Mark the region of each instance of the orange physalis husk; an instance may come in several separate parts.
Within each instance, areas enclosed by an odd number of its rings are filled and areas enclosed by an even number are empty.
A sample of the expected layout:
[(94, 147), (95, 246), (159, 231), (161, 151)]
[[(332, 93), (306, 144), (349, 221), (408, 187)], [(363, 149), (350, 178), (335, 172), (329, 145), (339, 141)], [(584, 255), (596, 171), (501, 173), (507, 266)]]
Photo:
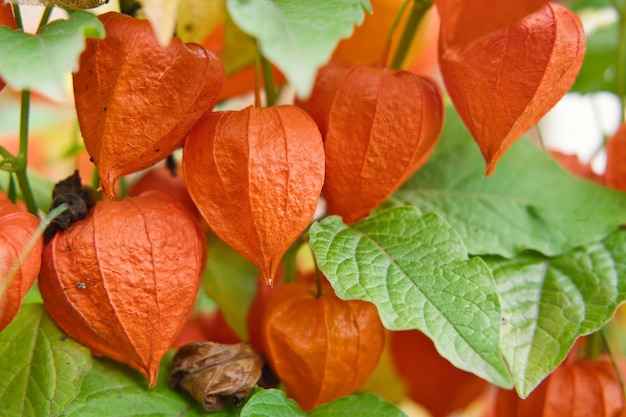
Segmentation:
[(191, 43), (185, 44), (179, 39), (174, 38), (166, 49), (161, 47), (148, 21), (112, 12), (99, 16), (106, 30), (106, 38), (102, 40), (87, 39), (85, 51), (81, 54), (78, 71), (74, 76), (74, 91), (78, 118), (87, 151), (98, 168), (101, 182), (106, 196), (112, 198), (115, 193), (114, 185), (119, 177), (145, 169), (165, 158), (183, 144), (185, 136), (194, 123), (214, 106), (223, 84), (224, 70), (219, 59), (200, 45)]
[(611, 361), (608, 356), (603, 356), (599, 360), (577, 359), (563, 363), (551, 374), (525, 399), (520, 399), (514, 391), (499, 389), (495, 400), (495, 416), (520, 417), (617, 417), (624, 415), (624, 398), (618, 377)]
[(545, 5), (549, 1), (545, 0), (498, 1), (488, 0), (434, 0), (441, 20), (440, 39), (443, 44), (449, 46), (465, 46), (487, 34), (515, 23)]
[(582, 25), (577, 15), (570, 10), (557, 4), (549, 3), (538, 11), (510, 26), (491, 33), (466, 47), (447, 47), (441, 42), (439, 53), (441, 72), (448, 92), (458, 113), (478, 144), (486, 162), (486, 175), (493, 173), (497, 162), (509, 147), (523, 134), (543, 117), (571, 87), (584, 60), (585, 36)]
[(326, 179), (323, 192), (330, 213), (340, 215), (346, 223), (352, 223), (368, 214), (377, 207), (417, 171), (427, 160), (434, 149), (442, 130), (444, 110), (440, 92), (433, 81), (405, 71), (394, 71), (384, 68), (372, 68), (356, 65), (349, 67), (339, 63), (331, 63), (320, 70), (311, 98), (303, 106), (311, 113), (318, 124), (323, 135), (326, 158)]
[(136, 197), (128, 197), (120, 201), (99, 201), (85, 219), (76, 222), (66, 231), (57, 233), (44, 249), (39, 285), (46, 308), (54, 320), (68, 335), (97, 352), (134, 368), (147, 377), (151, 388), (156, 384), (160, 361), (172, 344), (193, 310), (199, 289), (206, 256), (205, 239), (196, 221), (185, 208), (168, 195), (157, 191), (151, 191)]
[[(0, 193), (0, 331), (10, 323), (18, 312), (24, 297), (36, 280), (40, 270), (43, 241), (41, 237), (36, 240), (34, 245), (25, 258), (20, 259), (26, 247), (31, 240), (39, 224), (39, 218), (23, 210), (6, 198), (4, 194)], [(14, 265), (19, 262), (19, 268), (13, 272)]]
[(626, 191), (626, 123), (622, 123), (615, 134), (607, 141), (606, 150), (607, 159), (605, 173), (605, 182), (607, 186), (622, 191)]
[(278, 265), (284, 253), (312, 221), (324, 179), (324, 152), (320, 134), (313, 120), (300, 108), (288, 105), (265, 108), (251, 106), (243, 110), (212, 113), (195, 125), (186, 140), (183, 156), (185, 179), (190, 195), (209, 226), (221, 239), (247, 258), (259, 268), (267, 284), (271, 286)]
[(414, 401), (429, 411), (433, 417), (445, 417), (462, 410), (487, 390), (489, 383), (475, 375), (457, 368), (439, 354), (431, 340), (424, 334), (416, 330), (389, 332), (391, 353), (395, 368), (397, 372), (407, 384), (408, 396)]
[(269, 300), (263, 320), (263, 338), (267, 359), (273, 370), (285, 386), (289, 396), (297, 401), (304, 410), (309, 410), (319, 405), (353, 393), (364, 383), (377, 365), (384, 346), (385, 333), (374, 304), (359, 300), (340, 300), (329, 286), (325, 286), (322, 295), (316, 298), (316, 285), (288, 284), (276, 289), (276, 293)]

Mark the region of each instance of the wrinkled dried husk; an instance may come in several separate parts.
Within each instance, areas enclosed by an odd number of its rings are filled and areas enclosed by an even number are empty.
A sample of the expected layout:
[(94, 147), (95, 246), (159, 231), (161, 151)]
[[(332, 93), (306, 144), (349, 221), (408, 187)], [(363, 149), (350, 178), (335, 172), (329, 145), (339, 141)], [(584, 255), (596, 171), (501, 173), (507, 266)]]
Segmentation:
[(180, 347), (173, 360), (173, 368), (170, 377), (170, 386), (175, 390), (184, 389), (200, 402), (207, 411), (217, 411), (227, 406), (230, 395), (240, 399), (248, 395), (261, 377), (263, 362), (260, 355), (249, 345), (243, 343), (227, 345), (210, 342), (194, 342)]

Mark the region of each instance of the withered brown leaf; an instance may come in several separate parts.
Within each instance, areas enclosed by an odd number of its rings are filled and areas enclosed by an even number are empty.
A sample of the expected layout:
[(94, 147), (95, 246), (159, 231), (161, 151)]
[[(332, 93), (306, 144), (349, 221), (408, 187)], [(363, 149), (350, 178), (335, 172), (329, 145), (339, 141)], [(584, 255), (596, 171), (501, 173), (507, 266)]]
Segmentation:
[(263, 361), (260, 355), (248, 344), (243, 343), (233, 344), (222, 344), (211, 342), (193, 342), (180, 347), (173, 359), (173, 367), (170, 377), (170, 388), (179, 391), (184, 389), (202, 404), (207, 412), (222, 410), (228, 403), (229, 397), (233, 396), (235, 400), (241, 400), (249, 394), (261, 376)]

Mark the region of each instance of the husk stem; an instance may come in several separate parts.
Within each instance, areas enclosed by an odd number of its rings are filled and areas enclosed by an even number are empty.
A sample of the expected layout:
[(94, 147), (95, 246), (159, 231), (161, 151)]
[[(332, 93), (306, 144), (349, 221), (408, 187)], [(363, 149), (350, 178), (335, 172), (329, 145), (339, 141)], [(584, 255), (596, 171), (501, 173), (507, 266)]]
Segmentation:
[(401, 37), (395, 52), (394, 52), (390, 67), (393, 70), (398, 70), (402, 68), (418, 29), (426, 13), (432, 6), (432, 0), (413, 0), (413, 4)]
[(626, 398), (626, 385), (622, 373), (615, 355), (608, 342), (607, 330), (605, 326), (600, 332), (596, 332), (601, 334), (601, 338), (603, 345), (604, 350), (606, 351), (611, 361), (613, 367), (615, 371), (622, 391), (622, 395)]
[[(20, 120), (19, 135), (19, 148), (18, 153), (14, 159), (14, 174), (20, 188), (22, 196), (29, 212), (37, 216), (39, 215), (39, 210), (34, 197), (27, 173), (29, 130), (30, 102), (30, 89), (24, 89), (21, 93)], [(52, 7), (46, 7), (44, 11), (38, 27), (38, 32), (46, 25), (50, 17)], [(13, 10), (17, 25), (20, 30), (23, 30), (23, 24), (19, 7), (20, 6), (14, 5)]]

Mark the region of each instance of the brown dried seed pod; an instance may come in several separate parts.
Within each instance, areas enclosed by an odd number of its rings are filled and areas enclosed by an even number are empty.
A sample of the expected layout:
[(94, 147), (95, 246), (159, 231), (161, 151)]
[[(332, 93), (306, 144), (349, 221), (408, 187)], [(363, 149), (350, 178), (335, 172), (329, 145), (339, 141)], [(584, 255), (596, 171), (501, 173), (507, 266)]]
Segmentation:
[(221, 344), (210, 342), (193, 342), (181, 347), (174, 357), (172, 372), (170, 376), (170, 386), (175, 390), (179, 391), (183, 389), (187, 391), (202, 404), (206, 411), (217, 411), (222, 409), (227, 405), (230, 395), (239, 400), (247, 396), (260, 378), (263, 362), (260, 355), (248, 344), (243, 343), (233, 344)]

